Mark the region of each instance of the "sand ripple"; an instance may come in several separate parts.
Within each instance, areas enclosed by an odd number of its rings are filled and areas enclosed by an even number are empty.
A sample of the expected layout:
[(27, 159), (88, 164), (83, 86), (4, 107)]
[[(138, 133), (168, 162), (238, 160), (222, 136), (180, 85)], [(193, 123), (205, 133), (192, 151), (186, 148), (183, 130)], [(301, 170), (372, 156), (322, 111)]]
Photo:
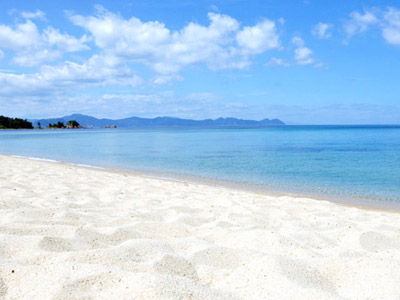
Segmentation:
[(57, 163), (43, 162), (0, 156), (0, 278), (0, 299), (400, 299), (400, 218), (398, 213), (368, 210), (337, 205), (329, 202), (298, 198), (268, 196), (223, 188), (160, 180), (119, 173), (85, 169)]

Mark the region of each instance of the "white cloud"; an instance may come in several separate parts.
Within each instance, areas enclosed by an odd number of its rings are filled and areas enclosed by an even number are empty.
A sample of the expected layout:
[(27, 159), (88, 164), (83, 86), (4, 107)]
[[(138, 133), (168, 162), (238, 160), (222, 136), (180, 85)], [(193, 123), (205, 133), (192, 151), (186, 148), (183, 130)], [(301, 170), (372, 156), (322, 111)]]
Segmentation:
[(289, 64), (286, 60), (278, 58), (273, 57), (266, 65), (269, 66), (279, 65), (280, 66), (286, 66), (284, 67), (290, 66), (290, 62)]
[(155, 85), (164, 85), (173, 81), (183, 81), (183, 77), (178, 75), (159, 75), (152, 79), (151, 83)]
[(46, 20), (46, 15), (43, 11), (36, 9), (37, 10), (33, 12), (29, 12), (25, 11), (21, 12), (21, 16), (26, 19), (35, 19)]
[(79, 40), (73, 36), (64, 33), (64, 34), (60, 33), (59, 30), (55, 29), (51, 27), (49, 27), (43, 31), (43, 37), (44, 43), (50, 46), (55, 46), (60, 49), (66, 52), (75, 52), (89, 49), (90, 48), (84, 44), (89, 40), (86, 36), (82, 36)]
[(362, 14), (358, 12), (354, 12), (350, 14), (350, 19), (344, 23), (344, 29), (347, 34), (348, 38), (356, 34), (362, 33), (372, 28), (380, 28), (382, 36), (387, 43), (395, 45), (400, 45), (400, 9), (390, 7), (383, 10), (366, 11)]
[(312, 56), (313, 51), (306, 47), (303, 39), (299, 37), (293, 37), (292, 39), (292, 43), (297, 46), (295, 50), (295, 54), (294, 58), (298, 64), (310, 64), (314, 62), (314, 61), (311, 56)]
[(316, 63), (316, 65), (315, 63), (314, 68), (322, 70), (328, 70), (328, 68), (324, 63), (320, 62)]
[(382, 30), (382, 34), (384, 38), (388, 43), (396, 45), (400, 45), (400, 9), (390, 8), (383, 15), (384, 22)]
[(358, 12), (352, 12), (350, 15), (350, 19), (346, 21), (344, 25), (344, 29), (348, 37), (350, 37), (356, 34), (361, 33), (366, 31), (373, 25), (377, 24), (379, 20), (378, 19), (376, 15), (372, 12), (368, 11), (365, 11), (363, 15)]
[[(194, 22), (190, 22), (179, 30), (172, 31), (159, 22), (143, 22), (136, 18), (125, 19), (115, 14), (100, 9), (97, 15), (85, 17), (74, 15), (69, 17), (73, 23), (84, 28), (90, 33), (90, 37), (84, 35), (79, 38), (49, 26), (41, 29), (31, 19), (39, 17), (40, 13), (24, 13), (25, 19), (12, 25), (0, 25), (0, 60), (4, 55), (3, 48), (12, 63), (23, 66), (37, 67), (36, 71), (25, 73), (0, 71), (0, 96), (3, 100), (13, 96), (11, 103), (24, 105), (32, 100), (32, 107), (39, 107), (44, 100), (57, 107), (57, 101), (68, 104), (68, 97), (73, 97), (86, 92), (95, 87), (124, 87), (128, 92), (145, 82), (132, 70), (131, 63), (143, 63), (156, 71), (156, 75), (149, 82), (150, 86), (164, 85), (172, 81), (184, 80), (179, 73), (184, 67), (199, 63), (203, 63), (213, 70), (236, 68), (241, 69), (246, 67), (251, 63), (250, 56), (280, 47), (274, 21), (264, 20), (252, 26), (241, 27), (238, 21), (227, 15), (208, 13), (209, 24), (204, 26)], [(90, 49), (86, 44), (92, 40), (100, 51), (92, 53), (90, 58), (86, 60), (78, 56), (74, 57), (77, 61), (60, 61), (66, 52), (77, 52)], [(53, 65), (45, 64), (56, 61)]]
[(313, 62), (313, 59), (309, 57), (312, 55), (312, 51), (308, 48), (304, 47), (299, 48), (295, 49), (295, 58), (299, 64), (309, 64)]
[(28, 20), (24, 23), (20, 23), (16, 25), (14, 29), (8, 26), (4, 25), (0, 25), (0, 44), (3, 49), (20, 50), (24, 48), (33, 47), (39, 44), (40, 39), (40, 35), (36, 26), (32, 21)]
[(17, 64), (17, 65), (29, 67), (36, 66), (43, 62), (47, 62), (54, 61), (62, 57), (62, 52), (58, 50), (40, 49), (35, 50), (37, 51), (30, 52), (26, 51), (22, 51), (16, 54), (12, 59), (13, 63)]
[(276, 30), (275, 23), (266, 19), (265, 21), (259, 23), (254, 26), (250, 27), (244, 27), (237, 35), (237, 40), (238, 44), (246, 54), (256, 54), (264, 52), (271, 49), (278, 48), (280, 45), (278, 36)]
[(68, 62), (54, 66), (43, 65), (37, 73), (27, 74), (20, 74), (0, 73), (0, 96), (31, 95), (46, 95), (62, 93), (67, 93), (69, 88), (75, 90), (93, 86), (105, 86), (109, 85), (116, 86), (136, 86), (142, 83), (142, 79), (131, 71), (132, 70), (118, 61), (113, 57), (94, 55), (89, 60), (84, 63), (80, 64), (73, 62)]
[(89, 48), (85, 43), (89, 40), (85, 35), (78, 39), (75, 37), (65, 33), (61, 33), (56, 29), (49, 27), (40, 32), (36, 25), (31, 20), (27, 20), (23, 23), (18, 23), (13, 27), (5, 25), (0, 25), (0, 49), (10, 50), (14, 52), (14, 55), (12, 61), (16, 64), (24, 66), (35, 66), (41, 63), (51, 61), (58, 59), (66, 52), (74, 52), (84, 50), (88, 50)]
[[(313, 52), (312, 51), (312, 50), (305, 46), (305, 43), (303, 39), (298, 36), (296, 36), (292, 38), (291, 42), (295, 45), (294, 54), (294, 59), (296, 64), (305, 65), (314, 63), (315, 61), (312, 57)], [(274, 58), (269, 59), (271, 60), (264, 65), (269, 66), (282, 66), (287, 67), (293, 64), (284, 59), (272, 57)]]
[(305, 44), (303, 39), (297, 36), (296, 36), (292, 38), (292, 43), (296, 45), (298, 47), (303, 47)]
[(322, 23), (320, 22), (314, 26), (312, 30), (312, 34), (317, 37), (321, 39), (325, 39), (330, 38), (332, 34), (330, 30), (331, 30), (333, 26), (332, 24)]
[(208, 13), (210, 24), (206, 26), (191, 22), (178, 31), (171, 31), (162, 23), (155, 21), (143, 22), (137, 18), (124, 19), (120, 16), (100, 8), (96, 16), (90, 16), (70, 15), (71, 21), (76, 25), (83, 27), (92, 35), (97, 46), (104, 51), (127, 61), (140, 62), (149, 66), (158, 73), (166, 75), (179, 72), (183, 68), (192, 64), (203, 63), (213, 70), (236, 68), (238, 69), (247, 67), (250, 63), (249, 56), (262, 53), (268, 50), (279, 47), (279, 38), (273, 21), (265, 20), (253, 26), (248, 26), (241, 29), (237, 20), (229, 16), (215, 13)]
[(125, 93), (112, 92), (97, 96), (87, 94), (73, 95), (57, 94), (49, 96), (41, 96), (32, 95), (16, 97), (11, 101), (7, 100), (0, 95), (0, 102), (3, 103), (2, 110), (5, 114), (12, 116), (21, 116), (35, 118), (52, 117), (71, 114), (77, 112), (100, 117), (115, 118), (120, 118), (134, 116), (150, 117), (165, 116), (171, 116), (198, 119), (209, 117), (217, 117), (228, 114), (227, 108), (229, 104), (219, 103), (216, 100), (216, 96), (211, 93), (205, 92), (194, 93), (184, 96), (178, 96), (172, 91), (168, 90), (163, 92), (140, 93), (136, 92), (127, 94)]

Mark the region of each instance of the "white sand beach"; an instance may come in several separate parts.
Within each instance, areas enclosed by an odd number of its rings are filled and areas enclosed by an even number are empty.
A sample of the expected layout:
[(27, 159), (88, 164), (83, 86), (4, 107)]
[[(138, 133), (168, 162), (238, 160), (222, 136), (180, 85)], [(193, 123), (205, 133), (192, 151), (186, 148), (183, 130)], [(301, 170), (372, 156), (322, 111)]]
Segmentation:
[(361, 209), (313, 199), (266, 195), (226, 188), (149, 178), (122, 172), (111, 172), (78, 167), (61, 163), (43, 162), (0, 155), (0, 299), (400, 299), (400, 214), (395, 212)]

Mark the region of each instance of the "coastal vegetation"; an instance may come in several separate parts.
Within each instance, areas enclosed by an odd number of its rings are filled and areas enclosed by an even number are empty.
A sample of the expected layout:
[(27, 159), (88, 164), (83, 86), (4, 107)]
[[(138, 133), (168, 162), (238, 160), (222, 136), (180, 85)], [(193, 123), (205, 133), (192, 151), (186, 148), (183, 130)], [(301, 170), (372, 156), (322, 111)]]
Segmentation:
[(67, 128), (82, 128), (79, 123), (75, 120), (70, 120), (69, 122), (68, 120)]
[[(67, 129), (84, 128), (75, 120), (69, 120), (67, 123), (67, 125), (64, 125), (64, 123), (60, 121), (57, 121), (59, 122), (53, 124), (49, 123), (47, 127), (47, 128), (52, 129)], [(40, 123), (39, 121), (38, 126), (40, 129)]]
[[(16, 118), (12, 118), (0, 115), (0, 129), (34, 129), (34, 127), (31, 122), (24, 119)], [(69, 120), (65, 126), (64, 122), (59, 121), (55, 123), (48, 123), (48, 125), (44, 128), (49, 129), (65, 129), (84, 128), (75, 120)], [(37, 125), (36, 129), (42, 129), (41, 122), (38, 122)]]
[(59, 121), (59, 122), (53, 124), (49, 123), (47, 128), (52, 129), (61, 129), (65, 128), (65, 127), (64, 123)]
[(0, 129), (33, 129), (33, 124), (25, 119), (15, 118), (11, 118), (3, 116), (0, 116)]

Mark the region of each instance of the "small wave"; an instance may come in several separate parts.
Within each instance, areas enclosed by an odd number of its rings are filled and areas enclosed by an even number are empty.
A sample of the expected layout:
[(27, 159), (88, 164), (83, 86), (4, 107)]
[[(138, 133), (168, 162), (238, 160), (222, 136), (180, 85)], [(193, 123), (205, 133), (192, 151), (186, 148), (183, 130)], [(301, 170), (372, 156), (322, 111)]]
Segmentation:
[(156, 179), (172, 181), (176, 182), (185, 183), (188, 181), (186, 180), (178, 179), (173, 177), (173, 176), (170, 177), (166, 176), (152, 175), (146, 174), (142, 174), (141, 176), (149, 178)]
[[(37, 161), (42, 161), (47, 162), (58, 163), (63, 162), (57, 160), (42, 158), (34, 157), (15, 155), (11, 155), (12, 157), (19, 158), (27, 159)], [(81, 167), (89, 168), (94, 169), (104, 170), (106, 168), (91, 165), (85, 164), (81, 164), (67, 163), (67, 164), (76, 166)]]
[(33, 157), (22, 156), (16, 155), (11, 155), (12, 157), (28, 159), (37, 161), (41, 161), (57, 163), (60, 162), (60, 161), (49, 159)]
[(72, 165), (80, 167), (95, 169), (103, 170), (106, 168), (91, 165), (83, 164), (72, 164)]

